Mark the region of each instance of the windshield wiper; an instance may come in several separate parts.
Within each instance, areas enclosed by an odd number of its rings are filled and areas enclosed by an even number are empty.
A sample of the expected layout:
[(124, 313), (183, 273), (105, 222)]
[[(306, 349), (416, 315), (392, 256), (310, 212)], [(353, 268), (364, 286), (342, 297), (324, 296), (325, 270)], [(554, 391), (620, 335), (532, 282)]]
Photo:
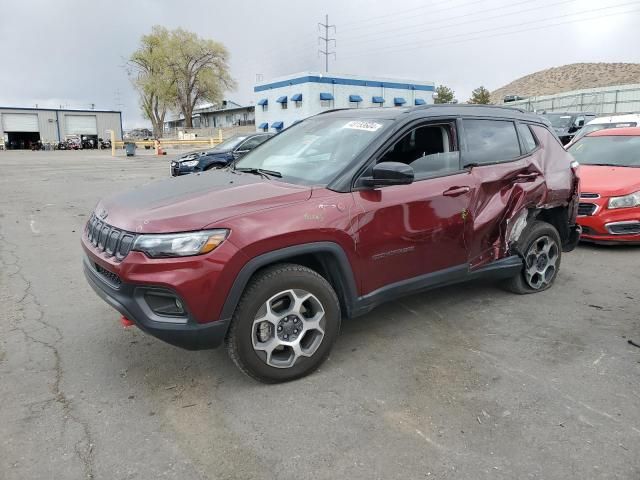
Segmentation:
[(242, 168), (235, 168), (233, 169), (240, 172), (244, 172), (252, 174), (256, 174), (260, 175), (265, 178), (274, 177), (278, 178), (282, 178), (282, 174), (280, 172), (276, 171), (258, 168), (240, 167)]

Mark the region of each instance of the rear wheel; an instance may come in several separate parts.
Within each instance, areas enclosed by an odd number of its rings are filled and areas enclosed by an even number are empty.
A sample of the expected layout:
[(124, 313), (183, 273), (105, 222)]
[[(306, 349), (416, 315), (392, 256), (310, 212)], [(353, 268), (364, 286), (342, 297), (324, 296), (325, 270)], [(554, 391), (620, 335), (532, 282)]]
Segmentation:
[(260, 381), (267, 383), (284, 382), (305, 376), (318, 368), (327, 357), (339, 333), (341, 314), (337, 296), (329, 283), (314, 271), (300, 265), (283, 264), (266, 269), (253, 278), (246, 289), (234, 314), (227, 339), (227, 346), (230, 357), (243, 372)]
[(555, 227), (545, 222), (536, 221), (526, 229), (518, 242), (519, 250), (523, 255), (524, 263), (522, 271), (516, 276), (506, 281), (506, 288), (514, 293), (523, 294), (536, 293), (550, 288), (557, 276), (560, 267), (562, 250), (560, 237)]

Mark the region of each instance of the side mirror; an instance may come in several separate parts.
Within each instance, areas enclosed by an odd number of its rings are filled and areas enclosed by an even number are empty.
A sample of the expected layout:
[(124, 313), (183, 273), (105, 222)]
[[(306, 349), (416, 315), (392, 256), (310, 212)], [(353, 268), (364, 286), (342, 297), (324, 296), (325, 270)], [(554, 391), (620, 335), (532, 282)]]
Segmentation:
[(245, 149), (241, 150), (234, 150), (232, 154), (235, 159), (237, 159), (244, 155), (250, 151), (249, 149)]
[(412, 167), (406, 164), (398, 162), (381, 162), (373, 167), (372, 177), (365, 177), (361, 180), (365, 186), (374, 187), (378, 187), (396, 185), (402, 185), (411, 184), (414, 180), (414, 171)]

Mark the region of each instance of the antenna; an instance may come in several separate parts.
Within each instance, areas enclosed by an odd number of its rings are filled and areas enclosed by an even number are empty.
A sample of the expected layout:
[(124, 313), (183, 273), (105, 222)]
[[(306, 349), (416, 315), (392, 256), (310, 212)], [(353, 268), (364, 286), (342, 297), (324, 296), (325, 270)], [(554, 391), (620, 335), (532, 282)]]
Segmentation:
[(325, 23), (318, 23), (318, 28), (321, 33), (324, 28), (324, 36), (319, 36), (318, 39), (319, 42), (324, 42), (324, 50), (320, 49), (318, 53), (325, 56), (325, 72), (328, 72), (328, 65), (329, 55), (333, 55), (335, 61), (336, 55), (336, 51), (330, 52), (329, 49), (329, 45), (332, 41), (335, 49), (336, 45), (336, 38), (329, 38), (329, 30), (332, 29), (335, 35), (336, 31), (336, 26), (329, 23), (328, 15), (325, 15)]

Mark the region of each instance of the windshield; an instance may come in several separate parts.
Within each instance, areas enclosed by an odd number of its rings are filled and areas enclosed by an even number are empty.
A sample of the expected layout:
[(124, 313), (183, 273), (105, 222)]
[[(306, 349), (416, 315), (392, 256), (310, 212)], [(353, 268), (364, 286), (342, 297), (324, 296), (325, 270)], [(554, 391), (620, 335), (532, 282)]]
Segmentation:
[(581, 139), (568, 150), (579, 163), (583, 165), (606, 165), (632, 167), (640, 167), (640, 136), (615, 136), (604, 136), (584, 137)]
[(242, 136), (241, 134), (237, 136), (233, 136), (225, 140), (221, 143), (216, 146), (214, 150), (229, 150), (233, 149), (237, 146), (244, 140), (247, 138), (247, 135)]
[(618, 123), (609, 123), (593, 124), (589, 124), (584, 127), (580, 131), (574, 138), (574, 143), (579, 139), (588, 134), (597, 131), (605, 129), (617, 128), (634, 127), (637, 125), (636, 122), (622, 122)]
[(571, 122), (572, 117), (571, 115), (555, 114), (544, 114), (543, 116), (549, 120), (553, 128), (565, 128), (569, 126)]
[(308, 185), (326, 185), (342, 170), (392, 122), (385, 120), (358, 120), (351, 118), (339, 118), (321, 115), (304, 121), (288, 128), (268, 141), (259, 148), (251, 152), (235, 164), (236, 169), (261, 169), (279, 172), (285, 182)]

